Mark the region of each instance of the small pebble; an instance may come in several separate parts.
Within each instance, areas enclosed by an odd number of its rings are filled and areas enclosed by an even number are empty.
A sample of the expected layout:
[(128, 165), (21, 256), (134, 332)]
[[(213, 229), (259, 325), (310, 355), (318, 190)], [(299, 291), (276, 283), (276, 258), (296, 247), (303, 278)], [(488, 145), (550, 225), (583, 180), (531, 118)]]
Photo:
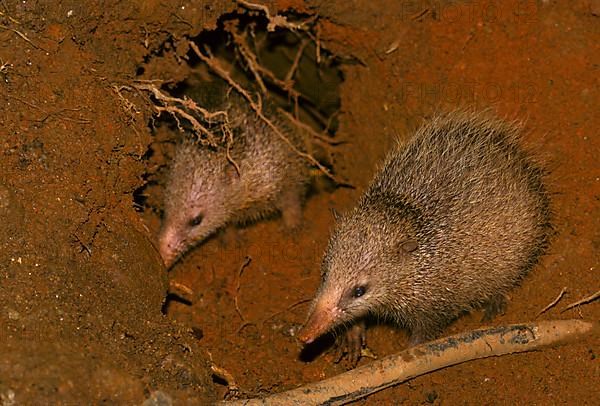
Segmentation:
[(145, 400), (142, 404), (142, 406), (172, 406), (173, 402), (169, 395), (161, 391), (155, 391), (151, 393), (150, 397)]

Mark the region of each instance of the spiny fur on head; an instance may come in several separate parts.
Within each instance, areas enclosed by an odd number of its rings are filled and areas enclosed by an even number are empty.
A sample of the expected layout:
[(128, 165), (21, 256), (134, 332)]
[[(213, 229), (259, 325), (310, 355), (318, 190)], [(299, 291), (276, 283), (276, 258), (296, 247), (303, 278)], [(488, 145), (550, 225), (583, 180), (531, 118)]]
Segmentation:
[[(164, 195), (164, 217), (160, 238), (160, 250), (166, 263), (172, 263), (175, 255), (180, 255), (221, 228), (229, 224), (243, 224), (261, 219), (278, 211), (282, 213), (285, 220), (291, 223), (299, 221), (301, 207), (309, 181), (308, 163), (298, 154), (249, 108), (240, 96), (225, 98), (223, 109), (227, 110), (232, 138), (231, 145), (213, 147), (201, 145), (186, 137), (177, 148), (170, 169)], [(290, 131), (287, 136), (295, 148), (302, 150), (302, 138)]]

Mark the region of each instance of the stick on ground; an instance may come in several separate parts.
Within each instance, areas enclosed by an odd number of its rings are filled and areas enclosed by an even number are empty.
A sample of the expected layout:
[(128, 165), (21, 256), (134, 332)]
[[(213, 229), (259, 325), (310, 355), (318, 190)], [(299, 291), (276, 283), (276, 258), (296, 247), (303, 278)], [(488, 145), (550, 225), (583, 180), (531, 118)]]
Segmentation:
[(350, 371), (319, 382), (309, 384), (296, 389), (262, 398), (224, 402), (223, 405), (314, 405), (318, 404), (337, 405), (345, 404), (386, 388), (423, 374), (457, 364), (476, 359), (535, 350), (545, 346), (554, 345), (579, 338), (593, 331), (597, 334), (600, 330), (600, 324), (575, 320), (559, 320), (501, 326), (477, 330), (441, 339), (410, 348), (398, 354), (387, 357)]
[(536, 316), (536, 318), (538, 317), (554, 306), (560, 301), (563, 296), (567, 291), (567, 287), (564, 287), (555, 299), (544, 308), (540, 311), (538, 313)]
[(597, 291), (597, 292), (591, 295), (576, 302), (572, 303), (566, 307), (561, 311), (561, 313), (577, 306), (589, 303), (600, 298), (600, 291)]

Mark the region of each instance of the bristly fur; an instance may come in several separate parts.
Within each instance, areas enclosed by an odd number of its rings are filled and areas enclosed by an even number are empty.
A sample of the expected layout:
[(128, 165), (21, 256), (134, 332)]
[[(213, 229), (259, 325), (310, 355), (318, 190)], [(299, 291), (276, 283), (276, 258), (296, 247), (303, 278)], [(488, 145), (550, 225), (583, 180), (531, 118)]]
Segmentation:
[[(166, 263), (170, 263), (193, 246), (201, 242), (219, 229), (229, 224), (243, 224), (256, 221), (280, 211), (287, 225), (293, 227), (300, 221), (302, 206), (310, 179), (308, 163), (296, 153), (261, 120), (240, 97), (232, 93), (226, 100), (223, 109), (227, 110), (233, 134), (233, 144), (230, 150), (231, 157), (239, 167), (239, 175), (234, 165), (228, 160), (225, 147), (213, 148), (202, 146), (187, 138), (177, 147), (170, 169), (164, 195), (164, 215), (160, 238), (160, 248)], [(269, 118), (282, 129), (290, 141), (300, 150), (304, 150), (303, 141), (300, 135), (284, 126), (274, 113)], [(203, 216), (201, 224), (195, 227), (189, 227), (190, 221), (199, 214)]]
[[(342, 315), (334, 324), (342, 324), (369, 314), (394, 320), (411, 331), (413, 343), (437, 336), (445, 326), (461, 314), (474, 308), (495, 304), (529, 272), (547, 248), (552, 231), (548, 195), (544, 187), (545, 172), (525, 150), (520, 147), (519, 130), (517, 126), (468, 112), (455, 112), (436, 117), (419, 129), (411, 140), (399, 143), (389, 155), (355, 208), (340, 218), (332, 235), (322, 263), (322, 280), (313, 308), (320, 302), (337, 303)], [(366, 286), (366, 294), (352, 299), (351, 291), (358, 286)], [(409, 251), (402, 250), (402, 243), (416, 242)]]

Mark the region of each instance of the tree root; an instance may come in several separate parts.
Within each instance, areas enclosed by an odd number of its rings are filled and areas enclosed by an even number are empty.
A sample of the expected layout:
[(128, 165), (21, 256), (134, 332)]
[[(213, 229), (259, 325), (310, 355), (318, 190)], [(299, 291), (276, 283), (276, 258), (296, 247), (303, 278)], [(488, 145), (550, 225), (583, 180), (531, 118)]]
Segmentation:
[(302, 151), (296, 147), (277, 125), (264, 115), (262, 107), (262, 100), (259, 93), (255, 101), (251, 96), (248, 90), (244, 89), (240, 84), (233, 79), (231, 75), (222, 65), (216, 57), (212, 54), (208, 48), (205, 48), (203, 53), (193, 41), (189, 41), (189, 45), (199, 59), (206, 63), (209, 68), (216, 74), (224, 80), (241, 95), (242, 95), (258, 118), (272, 130), (279, 138), (285, 142), (294, 153), (305, 159), (312, 165), (318, 168), (323, 174), (329, 178), (339, 186), (352, 187), (350, 184), (340, 179), (332, 173), (329, 169), (310, 154)]
[(423, 374), (471, 360), (514, 353), (536, 350), (545, 346), (561, 344), (581, 337), (592, 332), (597, 334), (600, 330), (600, 323), (575, 320), (558, 320), (534, 323), (516, 324), (476, 330), (437, 340), (410, 348), (395, 355), (389, 356), (353, 370), (319, 382), (309, 384), (289, 391), (271, 395), (263, 398), (223, 402), (222, 405), (306, 405), (321, 404), (334, 405), (345, 404)]

